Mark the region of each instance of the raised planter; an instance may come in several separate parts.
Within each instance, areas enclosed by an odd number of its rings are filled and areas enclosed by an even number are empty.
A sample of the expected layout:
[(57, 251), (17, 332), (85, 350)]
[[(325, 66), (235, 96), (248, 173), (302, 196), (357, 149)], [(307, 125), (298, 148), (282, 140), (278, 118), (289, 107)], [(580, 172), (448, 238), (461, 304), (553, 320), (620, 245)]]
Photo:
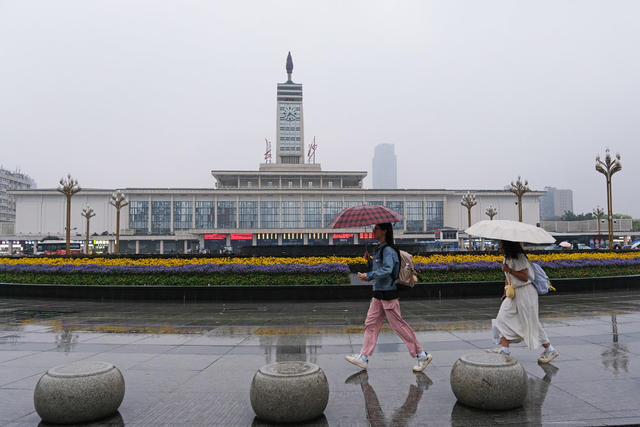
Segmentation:
[(257, 417), (263, 420), (279, 423), (292, 423), (306, 421), (321, 416), (327, 405), (329, 396), (329, 388), (327, 378), (319, 366), (311, 363), (298, 361), (288, 361), (266, 365), (259, 369), (253, 378), (250, 390), (250, 400)]
[(115, 414), (123, 400), (125, 392), (125, 386), (124, 379), (120, 371), (110, 363), (102, 362), (81, 361), (51, 368), (39, 379), (34, 392), (34, 404), (36, 411), (44, 422), (56, 424), (73, 424), (84, 423), (107, 417)]
[[(268, 286), (199, 286), (195, 287), (173, 286), (97, 286), (0, 283), (0, 297), (58, 298), (71, 299), (112, 300), (170, 300), (187, 302), (204, 301), (228, 301), (337, 300), (365, 300), (371, 298), (371, 284)], [(422, 283), (410, 290), (400, 292), (401, 299), (456, 298), (500, 296), (503, 291), (504, 282), (445, 282), (441, 283)], [(595, 292), (613, 290), (640, 290), (640, 275), (587, 278), (554, 279), (553, 282), (558, 291), (542, 298), (552, 297), (556, 294), (580, 292)]]
[(471, 353), (463, 356), (455, 362), (451, 370), (450, 381), (452, 390), (459, 402), (471, 407), (486, 410), (504, 410), (516, 408), (522, 406), (527, 395), (527, 373), (517, 360), (500, 354), (484, 353)]

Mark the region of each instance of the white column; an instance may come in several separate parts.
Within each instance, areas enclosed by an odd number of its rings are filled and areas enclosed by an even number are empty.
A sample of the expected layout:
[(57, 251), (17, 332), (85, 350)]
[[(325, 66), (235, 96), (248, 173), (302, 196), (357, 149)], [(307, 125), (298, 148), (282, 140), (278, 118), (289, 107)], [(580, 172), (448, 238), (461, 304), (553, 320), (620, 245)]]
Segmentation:
[(135, 253), (138, 254), (140, 253), (140, 242), (141, 241), (137, 240), (135, 242)]
[(183, 254), (184, 252), (186, 255), (188, 248), (188, 241), (186, 240), (184, 240), (183, 250)]
[(170, 233), (174, 234), (174, 197), (175, 196), (171, 195), (170, 200)]
[(218, 227), (218, 223), (217, 206), (218, 201), (216, 195), (214, 198), (214, 229), (217, 229)]
[(160, 254), (164, 254), (164, 240), (160, 240)]
[(12, 240), (8, 240), (8, 254), (11, 255), (12, 255), (13, 247), (13, 242)]
[(196, 210), (196, 197), (194, 194), (192, 201), (192, 210), (191, 208), (192, 214), (192, 229), (195, 229), (196, 225), (196, 214), (195, 216)]
[(148, 233), (151, 234), (152, 232), (152, 206), (151, 197), (149, 197), (148, 206)]
[(240, 201), (239, 196), (236, 196), (236, 221), (235, 228), (240, 228), (239, 218), (240, 204), (239, 205)]

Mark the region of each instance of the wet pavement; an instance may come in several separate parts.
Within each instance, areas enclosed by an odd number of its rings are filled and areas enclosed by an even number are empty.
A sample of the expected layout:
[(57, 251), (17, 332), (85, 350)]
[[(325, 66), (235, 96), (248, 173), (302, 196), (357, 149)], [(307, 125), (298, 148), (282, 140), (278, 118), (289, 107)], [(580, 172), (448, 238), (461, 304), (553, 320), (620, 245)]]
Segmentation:
[(254, 419), (248, 396), (251, 380), (258, 367), (275, 361), (300, 360), (319, 364), (329, 378), (330, 398), (324, 417), (308, 425), (366, 426), (443, 425), (619, 425), (640, 423), (640, 292), (558, 295), (541, 297), (542, 322), (561, 356), (550, 365), (541, 367), (536, 361), (538, 354), (515, 344), (512, 353), (529, 373), (529, 392), (524, 408), (505, 412), (485, 412), (458, 405), (449, 385), (450, 368), (460, 355), (491, 347), (490, 320), (498, 311), (499, 299), (461, 299), (406, 301), (401, 304), (404, 316), (415, 329), (423, 346), (435, 357), (425, 374), (417, 375), (410, 370), (414, 363), (400, 339), (384, 328), (366, 374), (344, 361), (344, 355), (359, 352), (367, 303), (360, 301), (297, 303), (205, 303), (201, 304), (100, 302), (14, 299), (0, 299), (0, 425), (35, 426), (41, 421), (33, 409), (33, 391), (38, 378), (50, 367), (79, 360), (103, 360), (115, 364), (125, 376), (126, 394), (118, 414), (106, 425), (265, 425)]

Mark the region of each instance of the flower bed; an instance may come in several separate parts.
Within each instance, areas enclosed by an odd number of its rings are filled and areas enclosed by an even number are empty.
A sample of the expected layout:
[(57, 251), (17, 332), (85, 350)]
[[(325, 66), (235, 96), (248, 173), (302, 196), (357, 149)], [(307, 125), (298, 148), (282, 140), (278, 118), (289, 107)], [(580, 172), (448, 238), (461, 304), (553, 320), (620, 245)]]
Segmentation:
[[(0, 282), (25, 283), (146, 285), (258, 285), (291, 284), (349, 284), (349, 272), (366, 271), (366, 265), (362, 257), (191, 257), (144, 257), (60, 257), (42, 257), (0, 258)], [(540, 264), (551, 278), (568, 277), (592, 277), (640, 274), (640, 252), (591, 252), (561, 253), (529, 253), (529, 259)], [(481, 254), (436, 253), (429, 256), (415, 256), (414, 261), (421, 282), (493, 281), (503, 280), (504, 276), (500, 269), (502, 257), (495, 253)]]

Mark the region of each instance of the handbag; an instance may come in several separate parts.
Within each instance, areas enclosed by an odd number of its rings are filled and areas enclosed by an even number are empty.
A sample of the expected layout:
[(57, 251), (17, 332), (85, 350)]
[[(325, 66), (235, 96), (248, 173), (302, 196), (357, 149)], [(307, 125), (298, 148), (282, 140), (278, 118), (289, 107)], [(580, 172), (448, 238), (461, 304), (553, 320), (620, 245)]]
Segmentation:
[(515, 298), (515, 288), (509, 279), (509, 275), (507, 275), (507, 283), (504, 288), (506, 296), (511, 299)]

